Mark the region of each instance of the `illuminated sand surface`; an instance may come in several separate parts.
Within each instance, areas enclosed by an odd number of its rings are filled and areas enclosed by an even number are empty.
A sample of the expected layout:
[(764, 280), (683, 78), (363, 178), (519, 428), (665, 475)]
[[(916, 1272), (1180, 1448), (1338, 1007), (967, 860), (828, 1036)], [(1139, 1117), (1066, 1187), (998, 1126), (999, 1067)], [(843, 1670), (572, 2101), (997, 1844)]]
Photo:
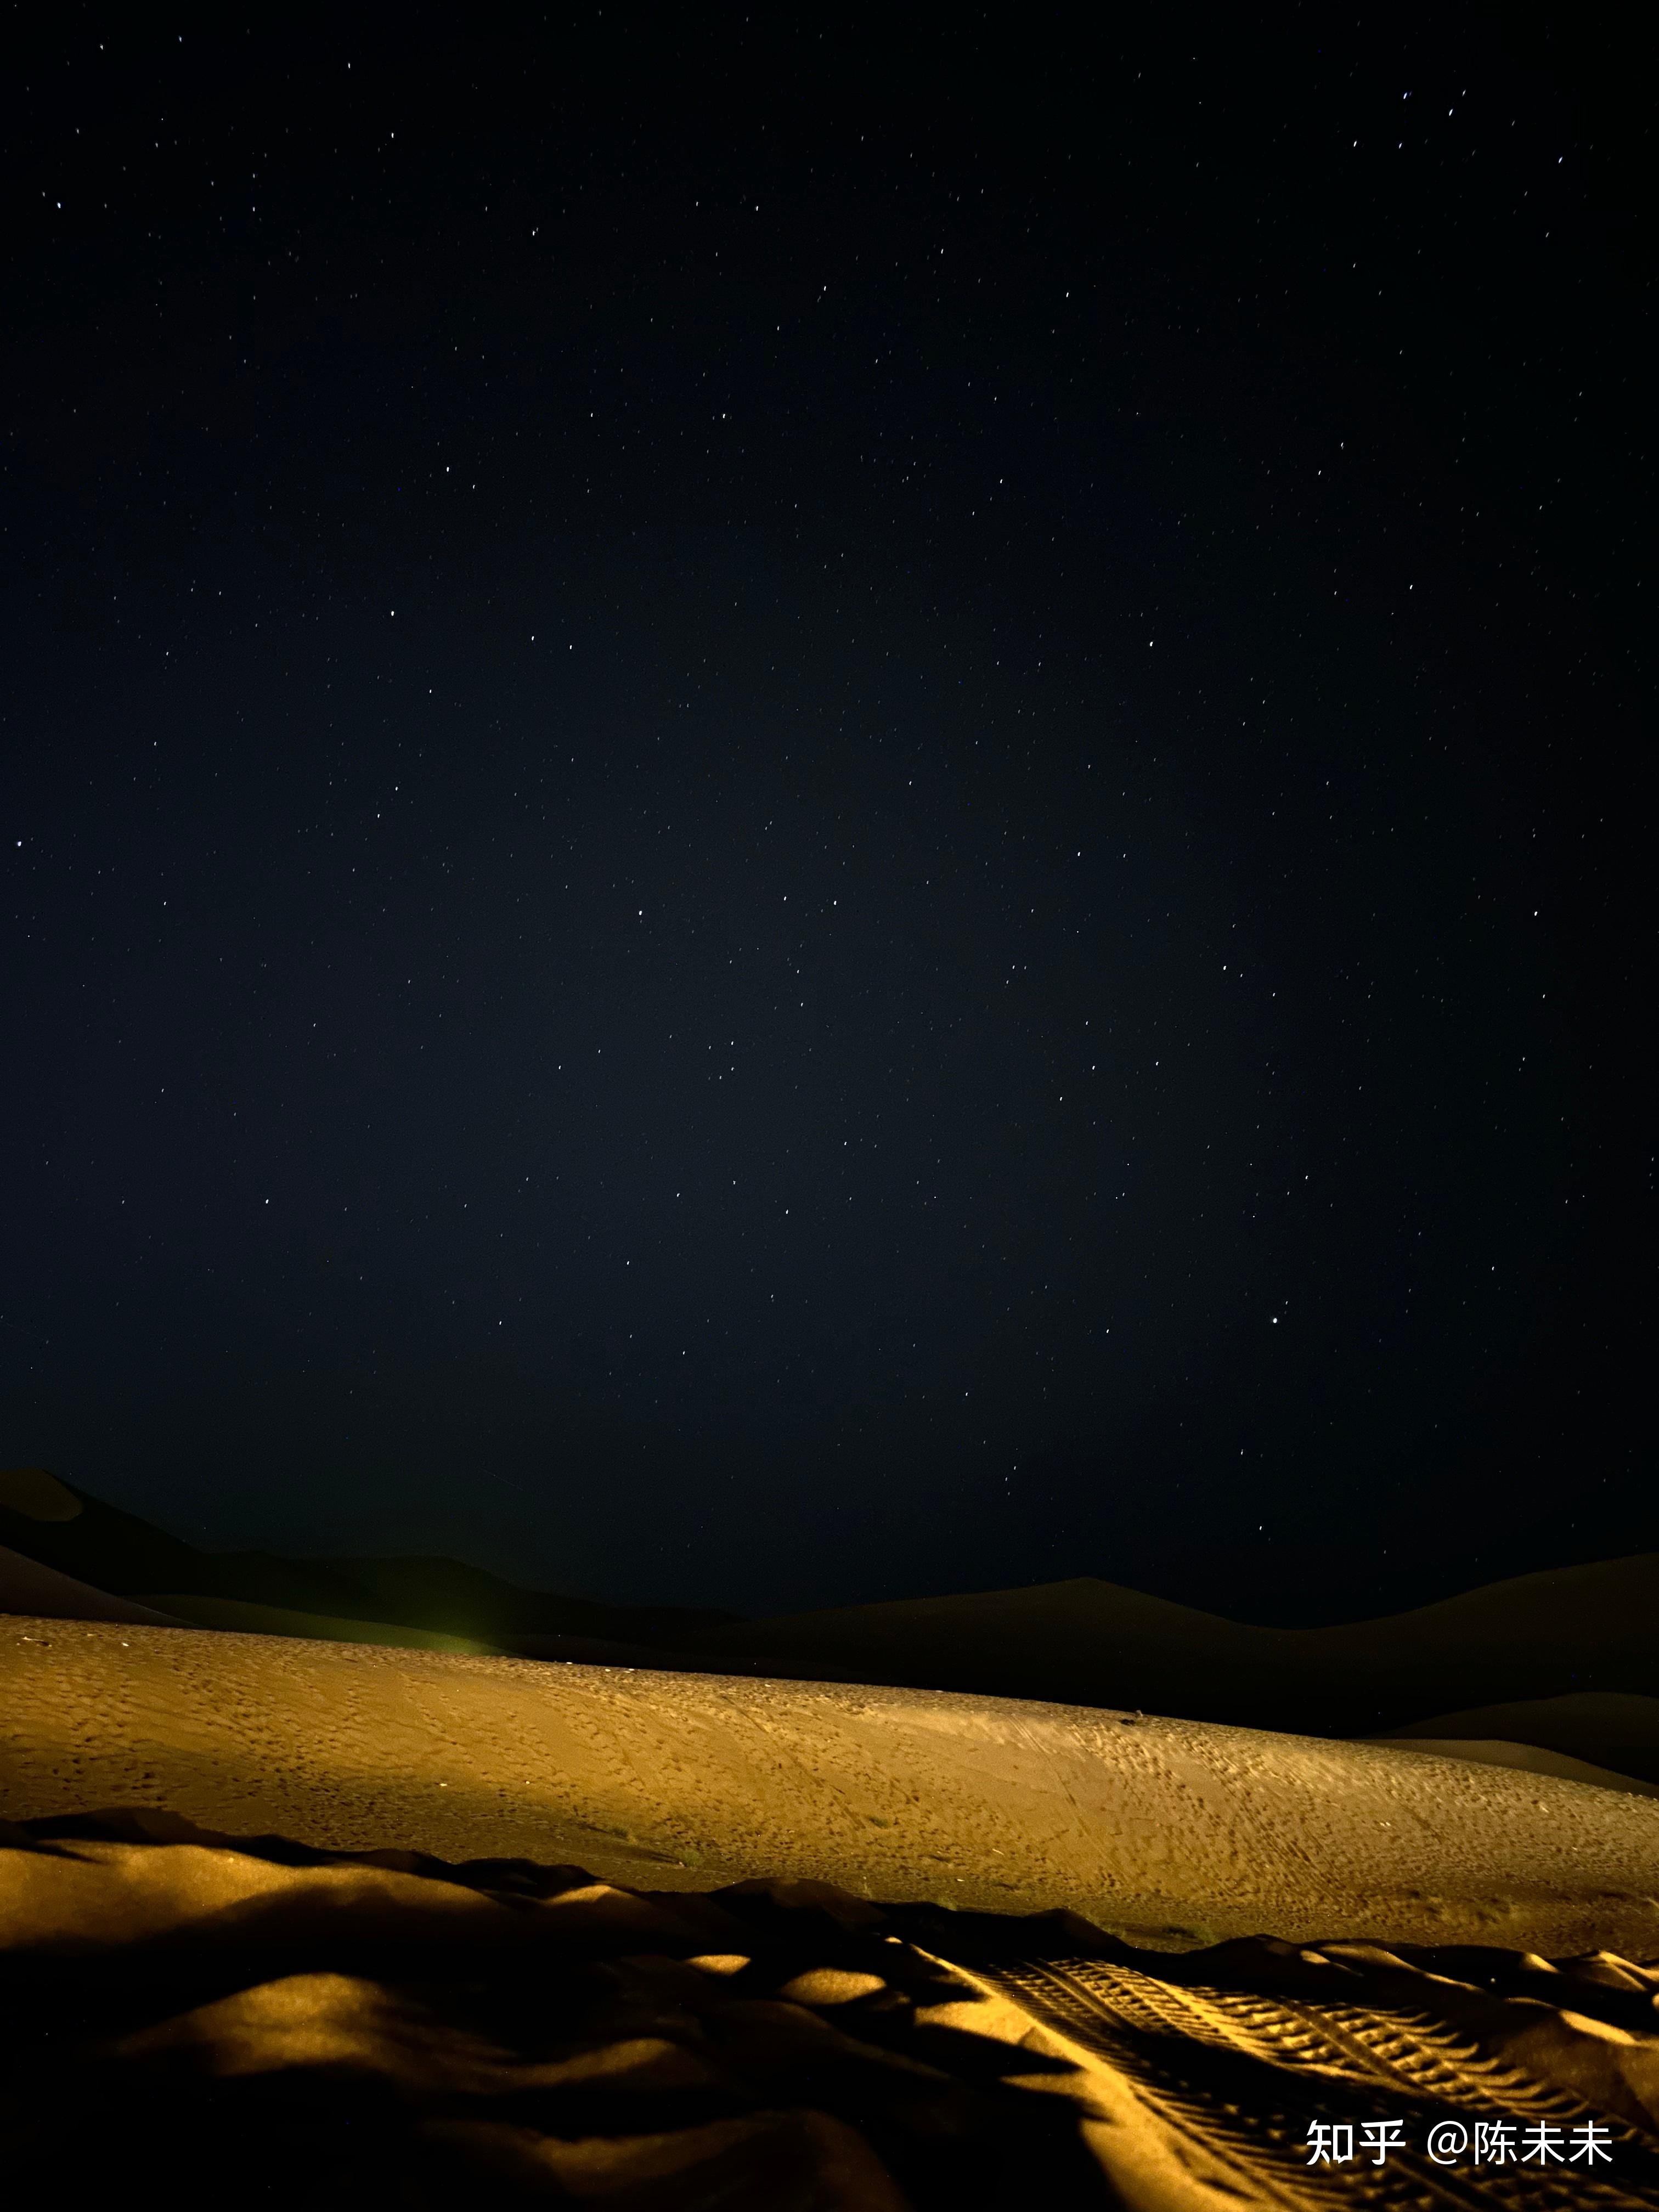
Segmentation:
[(1637, 1960), (1659, 1957), (1659, 1807), (1640, 1796), (1413, 1752), (970, 1696), (559, 1665), (136, 1626), (10, 1617), (0, 1626), (0, 1816), (17, 1820), (120, 1806), (164, 1806), (204, 1827), (233, 1834), (276, 1833), (327, 1849), (414, 1848), (451, 1861), (504, 1856), (576, 1866), (629, 1887), (701, 1890), (748, 1878), (826, 1880), (863, 1897), (1018, 1913), (1065, 1910), (1140, 1943), (1176, 1948), (1237, 1936), (1493, 1946), (1559, 1957), (1602, 1948)]

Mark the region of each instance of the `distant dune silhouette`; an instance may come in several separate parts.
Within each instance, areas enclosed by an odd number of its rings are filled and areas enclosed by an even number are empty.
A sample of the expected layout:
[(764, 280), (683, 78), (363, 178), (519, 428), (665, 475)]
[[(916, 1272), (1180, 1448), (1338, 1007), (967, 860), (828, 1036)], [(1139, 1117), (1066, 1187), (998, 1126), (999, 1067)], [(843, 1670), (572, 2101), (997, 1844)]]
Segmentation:
[(520, 1589), (483, 1570), (447, 1558), (287, 1558), (261, 1552), (207, 1553), (37, 1468), (0, 1470), (0, 1542), (102, 1590), (141, 1600), (157, 1593), (258, 1605), (325, 1620), (400, 1626), (496, 1647), (521, 1637), (566, 1635), (671, 1648), (737, 1617), (713, 1609), (619, 1606)]
[(1500, 1739), (1568, 1755), (1659, 1785), (1659, 1698), (1608, 1691), (1591, 1691), (1486, 1706), (1428, 1717), (1392, 1732), (1386, 1739), (1404, 1744), (1431, 1738), (1449, 1747), (1470, 1740)]
[(1447, 1710), (1597, 1690), (1659, 1697), (1659, 1553), (1514, 1577), (1398, 1615), (1313, 1630), (1250, 1626), (1088, 1577), (1018, 1589), (877, 1604), (730, 1625), (700, 1633), (699, 1649), (763, 1657), (775, 1672), (844, 1670), (849, 1677), (1080, 1704), (1123, 1705), (1219, 1721), (1321, 1734), (1375, 1735)]
[(185, 1626), (181, 1618), (112, 1595), (0, 1546), (0, 1612), (21, 1614), (44, 1614), (60, 1618), (162, 1626)]

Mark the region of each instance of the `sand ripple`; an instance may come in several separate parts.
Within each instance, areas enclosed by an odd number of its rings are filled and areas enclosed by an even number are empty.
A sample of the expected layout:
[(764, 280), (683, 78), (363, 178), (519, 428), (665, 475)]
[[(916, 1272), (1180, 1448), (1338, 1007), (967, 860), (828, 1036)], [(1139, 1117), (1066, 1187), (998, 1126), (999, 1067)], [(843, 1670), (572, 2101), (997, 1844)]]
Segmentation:
[[(19, 2203), (108, 2203), (147, 2178), (174, 2208), (252, 2201), (322, 2208), (597, 2203), (618, 2212), (900, 2212), (900, 2207), (1133, 2205), (1146, 2212), (1238, 2212), (1241, 2206), (1659, 2207), (1659, 1972), (1603, 1953), (1555, 1964), (1515, 1952), (1240, 1940), (1178, 1955), (1139, 1950), (1063, 1913), (1021, 1917), (872, 1904), (818, 1882), (744, 1882), (707, 1894), (633, 1891), (524, 1860), (442, 1861), (407, 1851), (343, 1852), (214, 1834), (168, 1815), (131, 1811), (0, 1826), (0, 2026), (8, 2179)], [(1587, 2121), (1603, 2127), (1611, 2164), (1437, 2166), (1424, 2147), (1434, 2124), (1556, 2128), (1564, 2152)], [(1310, 2169), (1306, 2145), (1316, 2124), (1391, 2120), (1404, 2138), (1385, 2164)]]

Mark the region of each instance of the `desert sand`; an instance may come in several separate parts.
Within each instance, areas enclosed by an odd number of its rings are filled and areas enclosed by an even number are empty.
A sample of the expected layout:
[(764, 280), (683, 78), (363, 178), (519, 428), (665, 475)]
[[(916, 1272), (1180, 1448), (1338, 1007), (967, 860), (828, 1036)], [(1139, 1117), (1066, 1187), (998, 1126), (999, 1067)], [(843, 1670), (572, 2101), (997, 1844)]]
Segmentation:
[(1647, 1800), (1567, 1780), (1372, 1745), (1332, 1742), (1211, 1724), (942, 1693), (600, 1668), (106, 1623), (8, 1618), (0, 1634), (0, 1815), (16, 1820), (125, 1806), (164, 1806), (204, 1827), (351, 1850), (395, 1844), (450, 1860), (504, 1856), (580, 1865), (610, 1882), (691, 1890), (750, 1878), (826, 1880), (860, 1897), (1020, 1913), (1065, 1911), (1137, 1944), (1179, 1948), (1263, 1934), (1285, 1940), (1494, 1945), (1557, 1957), (1603, 1948), (1637, 1959), (1659, 1957), (1659, 1811)]
[(1405, 1749), (967, 1695), (586, 1666), (126, 1622), (0, 1616), (0, 2112), (9, 2183), (21, 2203), (110, 2203), (157, 2173), (176, 2212), (244, 2198), (329, 2212), (592, 2202), (613, 2212), (949, 2212), (1016, 2206), (1144, 2212), (1310, 2212), (1337, 2203), (1588, 2212), (1659, 2206), (1659, 1807), (1632, 1794)]
[(1633, 1791), (1659, 1781), (1659, 1553), (1559, 1567), (1490, 1584), (1410, 1612), (1323, 1628), (1265, 1627), (1204, 1613), (1095, 1578), (748, 1620), (707, 1608), (623, 1604), (517, 1586), (471, 1564), (442, 1557), (284, 1558), (258, 1552), (209, 1553), (35, 1466), (0, 1469), (0, 1611), (106, 1620), (137, 1620), (326, 1640), (687, 1673), (883, 1685), (1156, 1713), (1297, 1735), (1416, 1742), (1449, 1755)]
[[(0, 1827), (0, 1943), (8, 2179), (21, 2203), (125, 2202), (136, 2173), (164, 2175), (169, 2205), (203, 2208), (246, 2199), (325, 2209), (599, 2203), (616, 2212), (937, 2212), (1008, 2206), (1148, 2212), (1299, 2212), (1348, 2202), (1421, 2208), (1659, 2206), (1658, 1975), (1603, 1953), (1558, 1967), (1506, 1953), (1241, 1942), (1175, 1958), (1136, 1951), (1076, 1922), (871, 1905), (823, 1884), (749, 1882), (704, 1896), (628, 1891), (523, 1861), (454, 1864), (389, 1850), (353, 1856), (196, 1831), (173, 1817), (134, 1815)], [(1379, 2141), (1340, 2168), (1310, 2166), (1322, 2127)], [(1507, 2130), (1510, 2166), (1479, 2132)]]
[(1616, 1772), (1564, 1753), (1510, 1739), (1456, 1736), (1441, 1737), (1415, 1732), (1373, 1740), (1401, 1750), (1445, 1758), (1462, 1759), (1536, 1774), (1547, 1775), (1650, 1798), (1659, 1798), (1659, 1784)]

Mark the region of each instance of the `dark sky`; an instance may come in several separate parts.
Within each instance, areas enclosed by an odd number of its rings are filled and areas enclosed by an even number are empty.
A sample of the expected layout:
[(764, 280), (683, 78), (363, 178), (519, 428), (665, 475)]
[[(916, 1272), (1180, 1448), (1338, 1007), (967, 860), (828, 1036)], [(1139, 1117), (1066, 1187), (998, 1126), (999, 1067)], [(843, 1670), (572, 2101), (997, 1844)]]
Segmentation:
[(1651, 131), (1632, 58), (1520, 11), (1301, 10), (1221, 38), (1200, 20), (1091, 39), (1025, 10), (957, 17), (562, 15), (520, 35), (446, 11), (303, 36), (286, 20), (64, 13), (8, 59), (0, 504), (6, 1174), (0, 1462), (35, 1462), (208, 1545), (447, 1550), (554, 1588), (762, 1609), (1097, 1573), (1256, 1618), (1313, 1619), (1414, 1601), (1496, 1574), (1658, 1544), (1637, 1297), (1651, 1181), (1643, 1058), (1648, 856), (1637, 780), (1652, 257), (1633, 215)]

